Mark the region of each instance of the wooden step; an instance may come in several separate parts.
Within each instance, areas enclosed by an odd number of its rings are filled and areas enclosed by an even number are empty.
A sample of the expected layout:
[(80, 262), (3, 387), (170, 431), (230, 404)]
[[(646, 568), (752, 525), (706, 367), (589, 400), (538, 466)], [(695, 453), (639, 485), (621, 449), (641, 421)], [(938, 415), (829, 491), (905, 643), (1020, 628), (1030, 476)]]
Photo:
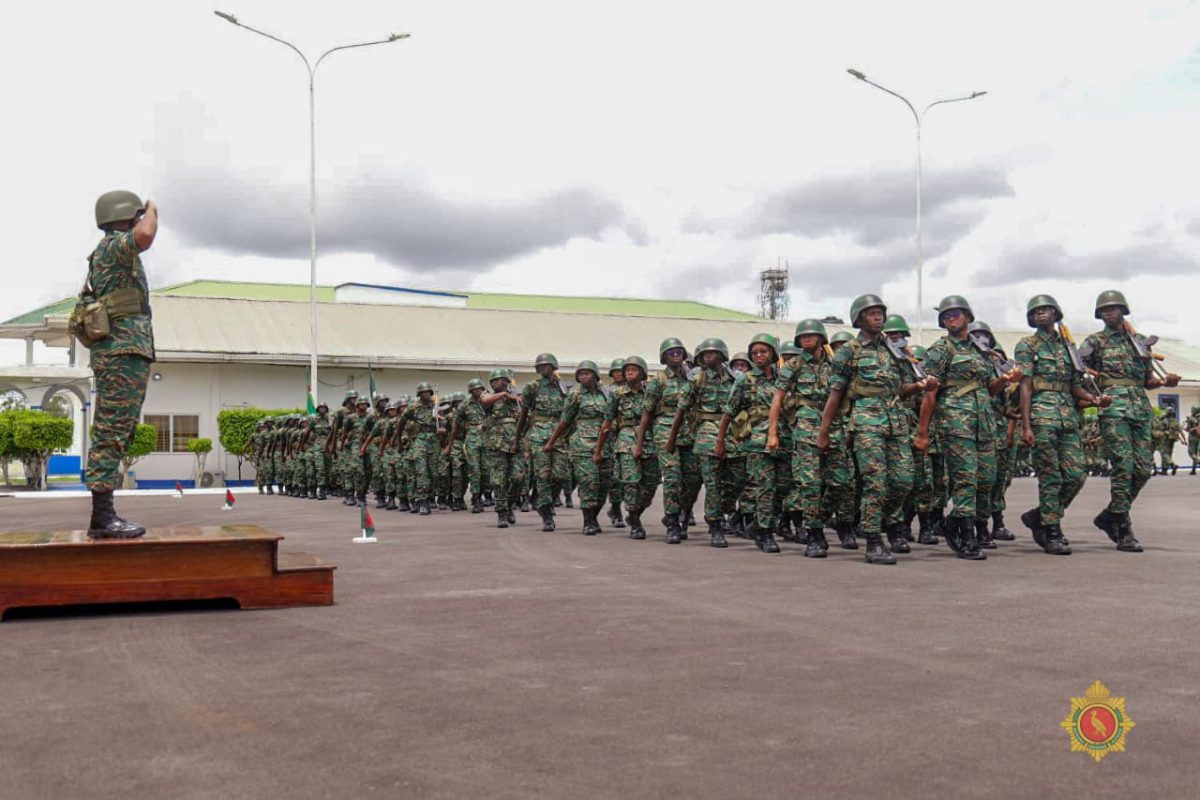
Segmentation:
[(85, 531), (0, 533), (0, 616), (10, 608), (85, 604), (183, 600), (234, 599), (243, 609), (319, 605), (333, 603), (333, 572), (336, 567), (306, 553), (279, 553), (278, 544), (285, 537), (253, 525), (225, 525), (221, 526), (152, 528), (142, 537), (130, 540), (89, 540)]

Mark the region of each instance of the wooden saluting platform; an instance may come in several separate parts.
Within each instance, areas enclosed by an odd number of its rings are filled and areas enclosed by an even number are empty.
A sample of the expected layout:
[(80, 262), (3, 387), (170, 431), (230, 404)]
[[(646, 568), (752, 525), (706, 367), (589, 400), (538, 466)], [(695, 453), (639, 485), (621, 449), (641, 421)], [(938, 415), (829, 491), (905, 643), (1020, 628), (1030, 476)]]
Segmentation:
[(143, 537), (129, 540), (90, 540), (84, 531), (0, 533), (0, 616), (11, 608), (160, 601), (233, 599), (244, 609), (323, 605), (333, 604), (333, 572), (336, 567), (304, 552), (279, 553), (282, 535), (248, 524), (215, 526), (150, 528)]

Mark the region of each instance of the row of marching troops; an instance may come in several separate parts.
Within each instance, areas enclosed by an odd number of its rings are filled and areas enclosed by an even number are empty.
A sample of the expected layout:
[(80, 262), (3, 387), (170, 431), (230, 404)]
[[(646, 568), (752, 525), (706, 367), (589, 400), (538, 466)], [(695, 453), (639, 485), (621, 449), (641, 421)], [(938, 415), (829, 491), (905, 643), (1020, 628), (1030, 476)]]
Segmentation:
[[(927, 349), (908, 346), (909, 326), (876, 295), (858, 296), (849, 311), (857, 336), (843, 332), (830, 337), (817, 319), (798, 323), (793, 341), (782, 346), (772, 334), (757, 334), (743, 353), (732, 353), (721, 339), (705, 339), (690, 355), (680, 339), (666, 339), (659, 348), (660, 370), (653, 372), (640, 355), (611, 362), (606, 385), (596, 362), (580, 361), (571, 386), (559, 378), (557, 358), (547, 352), (534, 359), (537, 379), (518, 389), (510, 370), (494, 369), (486, 385), (477, 379), (441, 414), (431, 385), (419, 384), (416, 403), (374, 414), (363, 397), (331, 418), (328, 432), (311, 422), (310, 449), (328, 455), (343, 475), (346, 503), (364, 502), (373, 460), (382, 466), (384, 499), (402, 490), (421, 513), (428, 513), (435, 492), (439, 455), (449, 458), (451, 482), (456, 471), (455, 449), (460, 441), (475, 512), (486, 474), (500, 528), (517, 522), (513, 511), (532, 494), (544, 530), (555, 530), (555, 499), (577, 485), (585, 535), (600, 533), (599, 514), (607, 501), (610, 524), (644, 540), (643, 514), (662, 485), (666, 543), (685, 540), (703, 487), (703, 515), (712, 547), (726, 547), (733, 533), (753, 540), (763, 552), (779, 552), (778, 537), (804, 545), (806, 557), (827, 556), (826, 527), (836, 532), (841, 548), (856, 549), (863, 538), (867, 563), (890, 564), (916, 544), (946, 544), (961, 558), (982, 561), (998, 541), (1015, 538), (1004, 524), (1005, 497), (1022, 445), (1028, 449), (1039, 492), (1038, 505), (1019, 515), (1039, 546), (1052, 555), (1071, 553), (1060, 522), (1087, 477), (1083, 417), (1096, 415), (1111, 481), (1111, 502), (1092, 520), (1122, 552), (1140, 552), (1129, 508), (1153, 471), (1152, 412), (1146, 390), (1179, 384), (1151, 348), (1157, 340), (1134, 331), (1124, 295), (1112, 289), (1098, 296), (1095, 315), (1105, 326), (1077, 346), (1053, 297), (1038, 294), (1027, 302), (1027, 322), (1034, 331), (1008, 356), (962, 296), (948, 296), (935, 308), (945, 335)], [(412, 483), (392, 482), (387, 463), (396, 458), (412, 460)], [(464, 482), (449, 490), (461, 503)]]

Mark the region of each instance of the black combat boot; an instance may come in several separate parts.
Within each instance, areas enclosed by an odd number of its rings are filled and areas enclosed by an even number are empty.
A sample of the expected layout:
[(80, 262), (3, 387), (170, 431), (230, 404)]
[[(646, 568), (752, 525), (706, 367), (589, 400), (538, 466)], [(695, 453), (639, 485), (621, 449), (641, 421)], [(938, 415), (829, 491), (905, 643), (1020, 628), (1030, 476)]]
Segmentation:
[(386, 510), (398, 510), (398, 506), (396, 494), (392, 494), (388, 495), (387, 500)]
[(867, 563), (874, 564), (890, 565), (896, 563), (896, 559), (883, 546), (883, 533), (866, 533), (867, 542), (865, 558)]
[(562, 508), (563, 504), (561, 493), (555, 491), (553, 498), (553, 508)]
[(688, 540), (688, 527), (695, 524), (695, 521), (693, 517), (691, 524), (688, 520), (690, 509), (682, 509), (677, 516), (677, 519), (679, 524), (680, 532), (679, 536), (682, 542)]
[(641, 511), (628, 510), (627, 515), (627, 520), (630, 530), (630, 539), (643, 540), (646, 538), (646, 532), (641, 522)]
[(796, 534), (792, 532), (791, 519), (787, 512), (780, 512), (774, 515), (774, 519), (775, 529), (784, 541), (792, 542), (796, 542)]
[(538, 507), (537, 511), (543, 522), (542, 529), (543, 532), (553, 532), (556, 528), (554, 518), (554, 511), (552, 505)]
[(317, 500), (322, 501), (326, 500), (327, 496), (326, 487), (320, 484), (317, 488)]
[(974, 521), (974, 526), (978, 547), (984, 550), (991, 550), (998, 549), (991, 533), (988, 529), (988, 520), (985, 518), (976, 518)]
[(946, 543), (951, 550), (962, 558), (963, 556), (964, 544), (964, 535), (965, 525), (960, 525), (960, 521), (968, 522), (965, 517), (958, 517), (952, 516), (942, 520), (941, 526)]
[(907, 542), (911, 543), (915, 541), (915, 538), (912, 531), (912, 523), (916, 515), (916, 510), (906, 511), (903, 523), (903, 534)]
[(1119, 540), (1117, 543), (1117, 549), (1126, 552), (1143, 552), (1143, 547), (1134, 535), (1129, 514), (1126, 513), (1119, 516)]
[(353, 506), (357, 505), (357, 503), (353, 491), (346, 491), (344, 497), (342, 504), (346, 506)]
[(789, 524), (793, 533), (792, 541), (798, 544), (808, 544), (809, 532), (805, 529), (803, 511), (784, 511), (784, 517)]
[(483, 509), (480, 494), (471, 494), (471, 512), (474, 514), (482, 513)]
[(984, 560), (988, 557), (982, 550), (978, 538), (977, 526), (972, 518), (962, 517), (951, 518), (958, 530), (958, 537), (961, 549), (958, 553), (959, 557), (969, 560)]
[(1022, 523), (1030, 530), (1033, 538), (1040, 548), (1046, 549), (1046, 527), (1043, 525), (1039, 508), (1035, 507), (1021, 514), (1020, 518)]
[(681, 542), (680, 535), (680, 526), (677, 514), (665, 514), (661, 521), (666, 529), (666, 543), (671, 544), (678, 544)]
[(418, 503), (418, 515), (431, 515), (431, 509), (430, 500), (426, 498), (422, 498)]
[(484, 508), (493, 507), (495, 503), (492, 492), (490, 490), (482, 493), (481, 504)]
[(567, 491), (564, 492), (565, 502), (565, 507), (569, 509), (573, 509), (574, 507), (572, 492)]
[(836, 527), (836, 531), (840, 544), (840, 548), (852, 550), (859, 548), (852, 523), (849, 521), (838, 520)]
[(1015, 535), (1008, 529), (1005, 526), (1003, 518), (1003, 511), (993, 511), (991, 515), (992, 521), (992, 539), (999, 541), (1010, 541), (1015, 540)]
[(527, 495), (522, 498), (520, 506), (520, 512), (525, 513), (531, 512), (533, 508), (530, 501), (530, 499)]
[(599, 510), (598, 506), (595, 508), (581, 508), (584, 523), (583, 530), (584, 535), (595, 535), (601, 532), (597, 517)]
[(500, 505), (496, 505), (497, 513), (497, 528), (509, 528), (508, 514), (507, 510), (502, 508)]
[(1043, 548), (1048, 554), (1057, 555), (1071, 555), (1071, 550), (1069, 544), (1063, 535), (1059, 524), (1045, 525), (1043, 529), (1044, 533), (1045, 544)]
[(828, 545), (825, 538), (823, 527), (810, 527), (806, 532), (805, 539), (806, 547), (804, 552), (804, 556), (810, 558), (823, 558), (827, 557)]
[(410, 501), (409, 513), (416, 514), (420, 514), (421, 502), (419, 499), (414, 497)]
[(725, 536), (724, 526), (722, 521), (710, 521), (708, 523), (708, 532), (710, 536), (710, 546), (716, 548), (728, 548), (728, 543)]
[(260, 484), (257, 486), (258, 492), (261, 495), (265, 494), (265, 489), (264, 485)]
[(514, 512), (512, 508), (511, 501), (509, 501), (506, 511), (507, 518), (511, 526), (516, 524), (516, 517)]
[(1093, 520), (1093, 524), (1098, 528), (1105, 532), (1109, 539), (1115, 544), (1120, 544), (1120, 531), (1121, 515), (1113, 514), (1107, 506)]
[(931, 521), (931, 514), (928, 512), (918, 512), (919, 529), (917, 543), (924, 545), (935, 545), (939, 543), (938, 537), (933, 534), (933, 529)]
[(376, 509), (386, 509), (388, 504), (386, 496), (381, 492), (376, 492), (375, 497), (376, 501), (375, 506)]
[(613, 528), (625, 528), (625, 522), (621, 510), (621, 505), (619, 502), (611, 506), (609, 513), (610, 522)]
[(773, 530), (770, 527), (765, 529), (760, 529), (756, 542), (760, 550), (765, 553), (772, 554), (779, 553), (780, 549), (776, 541)]
[(407, 512), (411, 510), (411, 506), (410, 505), (407, 497), (403, 496), (399, 496), (397, 501), (398, 511), (403, 512)]
[(275, 493), (273, 485), (269, 484), (266, 487), (266, 494), (269, 495), (274, 495)]
[(117, 515), (114, 506), (113, 491), (92, 491), (92, 510), (88, 528), (87, 535), (90, 539), (128, 539), (137, 538), (145, 534), (145, 528), (128, 522)]
[(726, 521), (726, 528), (729, 534), (737, 537), (742, 538), (744, 534), (744, 522), (743, 517), (740, 513), (735, 511), (729, 515)]
[(891, 552), (903, 554), (911, 552), (911, 548), (905, 536), (906, 525), (903, 521), (894, 523), (886, 527), (887, 535)]

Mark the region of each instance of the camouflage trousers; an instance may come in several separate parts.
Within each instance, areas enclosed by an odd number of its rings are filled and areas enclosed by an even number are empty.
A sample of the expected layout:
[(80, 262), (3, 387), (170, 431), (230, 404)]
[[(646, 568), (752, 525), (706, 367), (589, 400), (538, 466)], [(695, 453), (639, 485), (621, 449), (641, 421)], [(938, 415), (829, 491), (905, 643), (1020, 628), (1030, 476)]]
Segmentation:
[(566, 491), (570, 480), (570, 463), (564, 443), (557, 443), (551, 453), (544, 453), (541, 448), (549, 438), (549, 433), (544, 437), (530, 437), (531, 461), (536, 488), (536, 499), (535, 506), (539, 508), (552, 505), (559, 491)]
[(86, 475), (86, 481), (91, 491), (111, 491), (119, 488), (120, 477), (119, 470), (121, 459), (132, 442), (141, 412), (152, 362), (144, 357), (133, 355), (115, 355), (96, 351), (91, 356), (91, 365), (95, 376), (96, 394)]
[(467, 431), (464, 441), (464, 457), (466, 473), (470, 490), (472, 496), (479, 495), (484, 491), (483, 468), (483, 457), (482, 436), (478, 430)]
[(704, 521), (714, 523), (721, 521), (724, 510), (723, 504), (728, 498), (730, 490), (731, 472), (728, 459), (721, 459), (710, 453), (706, 452), (697, 455), (704, 491)]
[(389, 448), (382, 456), (380, 464), (383, 476), (383, 492), (390, 497), (398, 495), (400, 453), (393, 448)]
[(721, 505), (723, 513), (732, 514), (738, 511), (740, 505), (750, 507), (742, 509), (749, 513), (753, 513), (753, 494), (748, 480), (747, 461), (745, 456), (740, 455), (732, 457), (728, 456), (724, 459), (725, 476)]
[(606, 459), (597, 464), (593, 459), (593, 450), (594, 442), (584, 442), (572, 446), (570, 453), (572, 472), (577, 482), (581, 508), (587, 509), (597, 509), (603, 506), (611, 487), (612, 479), (612, 462)]
[(754, 487), (753, 503), (755, 519), (759, 528), (766, 530), (774, 530), (778, 502), (786, 492), (786, 485), (791, 479), (790, 456), (786, 453), (778, 451), (775, 452), (752, 452), (747, 455), (747, 477)]
[(366, 492), (368, 486), (369, 456), (359, 454), (360, 443), (351, 439), (347, 444), (344, 463), (343, 482), (344, 491), (348, 494), (361, 494)]
[(522, 486), (525, 479), (525, 459), (522, 453), (515, 454), (502, 450), (483, 448), (483, 458), (492, 482), (493, 493), (497, 511), (508, 510), (513, 501), (519, 501), (522, 496)]
[(953, 508), (951, 516), (970, 519), (986, 519), (991, 514), (991, 496), (996, 473), (996, 455), (994, 443), (991, 439), (981, 440), (969, 436), (942, 435), (940, 444), (946, 460), (946, 468)]
[(415, 473), (413, 464), (414, 456), (412, 444), (410, 443), (401, 454), (400, 463), (398, 469), (397, 479), (400, 496), (411, 501), (417, 499), (415, 492), (414, 477)]
[(436, 433), (422, 432), (417, 434), (409, 445), (410, 461), (412, 468), (412, 498), (418, 500), (433, 500), (439, 449), (439, 443)]
[(649, 506), (653, 500), (660, 480), (658, 455), (645, 456), (639, 459), (626, 451), (617, 454), (623, 490), (622, 498), (627, 508), (633, 512), (640, 512)]
[(1153, 470), (1153, 460), (1149, 419), (1137, 420), (1122, 418), (1106, 418), (1102, 416), (1100, 421), (1103, 441), (1111, 465), (1110, 482), (1110, 511), (1117, 514), (1128, 513), (1134, 501), (1149, 480)]
[(991, 513), (1006, 511), (1006, 493), (1012, 481), (1016, 454), (1016, 447), (1007, 445), (1002, 438), (998, 444), (996, 456), (997, 467), (991, 493)]
[(821, 527), (836, 513), (845, 518), (853, 518), (853, 484), (848, 455), (844, 448), (832, 446), (824, 453), (815, 446), (815, 438), (797, 437), (793, 449), (791, 460), (792, 488), (785, 501), (785, 510), (803, 512), (804, 527), (812, 528)]
[(1173, 459), (1174, 441), (1169, 441), (1158, 446), (1157, 451), (1159, 453), (1161, 466), (1164, 471), (1176, 465)]
[(1059, 420), (1036, 420), (1032, 421), (1034, 433), (1034, 444), (1032, 450), (1032, 462), (1038, 479), (1039, 508), (1043, 525), (1059, 524), (1065, 512), (1086, 481), (1086, 472), (1083, 465), (1081, 435), (1078, 426)]
[(668, 453), (665, 448), (667, 433), (655, 435), (659, 470), (662, 482), (664, 511), (670, 515), (678, 514), (682, 509), (691, 507), (697, 498), (702, 481), (700, 466), (691, 446), (677, 446), (674, 454)]
[(309, 487), (326, 487), (328, 483), (328, 475), (326, 454), (323, 448), (317, 447), (306, 451), (306, 476), (305, 485)]
[(905, 503), (913, 484), (912, 446), (908, 435), (898, 436), (877, 429), (862, 429), (854, 433), (853, 449), (863, 490), (859, 503), (861, 529), (868, 534), (882, 533), (887, 525), (902, 521)]
[(1192, 436), (1188, 436), (1188, 455), (1193, 464), (1200, 462), (1200, 437)]
[(464, 496), (467, 486), (467, 470), (465, 444), (463, 440), (457, 440), (453, 443), (449, 455), (440, 454), (439, 465), (439, 495), (455, 499), (460, 499)]
[(256, 473), (255, 481), (257, 486), (264, 486), (274, 484), (273, 476), (272, 461), (269, 457), (264, 457), (254, 462)]
[(609, 446), (604, 449), (606, 449), (606, 459), (612, 464), (612, 476), (609, 491), (609, 502), (614, 508), (620, 505), (623, 501), (623, 482), (621, 477), (620, 462)]

